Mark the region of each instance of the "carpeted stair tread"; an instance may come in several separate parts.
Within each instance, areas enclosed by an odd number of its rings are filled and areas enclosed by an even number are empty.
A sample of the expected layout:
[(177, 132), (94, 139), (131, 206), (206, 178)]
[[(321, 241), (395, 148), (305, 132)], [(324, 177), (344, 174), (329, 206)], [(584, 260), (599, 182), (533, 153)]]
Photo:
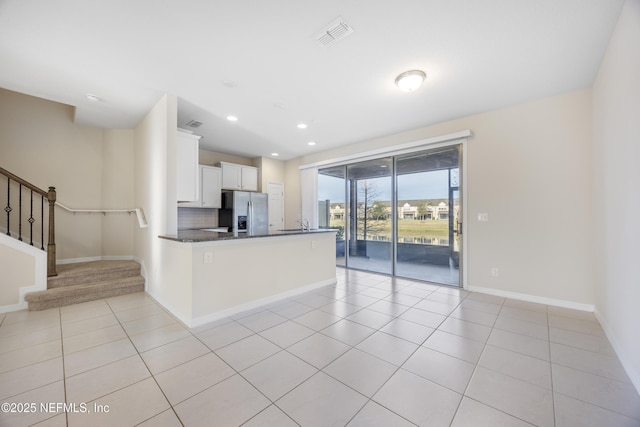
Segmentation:
[(71, 286), (82, 284), (93, 284), (109, 280), (130, 277), (134, 277), (140, 275), (140, 264), (134, 261), (128, 260), (116, 260), (114, 261), (96, 261), (80, 263), (64, 264), (57, 265), (57, 269), (58, 275), (48, 279), (47, 289)]
[(137, 292), (143, 292), (145, 279), (141, 276), (136, 276), (109, 280), (88, 284), (72, 285), (35, 292), (29, 293), (25, 295), (25, 299), (29, 304), (29, 310), (41, 310), (63, 306)]

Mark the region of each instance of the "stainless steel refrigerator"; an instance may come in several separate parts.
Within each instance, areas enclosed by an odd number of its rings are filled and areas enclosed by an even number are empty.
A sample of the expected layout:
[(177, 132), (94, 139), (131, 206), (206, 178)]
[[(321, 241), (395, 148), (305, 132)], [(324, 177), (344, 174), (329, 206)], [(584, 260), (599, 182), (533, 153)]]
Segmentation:
[(268, 234), (268, 195), (264, 193), (237, 191), (224, 191), (222, 194), (222, 209), (219, 210), (219, 225), (223, 227), (229, 227), (229, 232), (240, 233), (245, 232), (251, 235), (264, 235)]

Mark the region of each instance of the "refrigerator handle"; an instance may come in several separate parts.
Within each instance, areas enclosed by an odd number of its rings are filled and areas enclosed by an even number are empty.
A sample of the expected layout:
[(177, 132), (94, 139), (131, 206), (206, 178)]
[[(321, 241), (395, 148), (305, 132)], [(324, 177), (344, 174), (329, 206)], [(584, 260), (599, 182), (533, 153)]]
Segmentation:
[(247, 231), (248, 235), (253, 235), (253, 204), (250, 200), (248, 203), (247, 216)]

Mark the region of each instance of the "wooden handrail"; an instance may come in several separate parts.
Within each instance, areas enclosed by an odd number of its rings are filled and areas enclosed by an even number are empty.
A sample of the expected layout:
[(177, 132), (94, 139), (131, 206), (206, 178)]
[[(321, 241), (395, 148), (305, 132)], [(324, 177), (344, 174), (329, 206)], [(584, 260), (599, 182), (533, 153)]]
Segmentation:
[(43, 190), (39, 188), (25, 180), (21, 178), (1, 167), (0, 168), (0, 174), (4, 175), (16, 182), (43, 196), (44, 197), (48, 197), (48, 191)]
[[(5, 175), (8, 179), (8, 192), (12, 181), (16, 182), (19, 186), (20, 200), (20, 213), (22, 208), (22, 187), (25, 187), (47, 199), (49, 206), (48, 223), (49, 225), (47, 251), (47, 273), (48, 277), (57, 276), (56, 265), (55, 223), (55, 216), (56, 192), (55, 187), (49, 187), (48, 191), (43, 190), (3, 168), (0, 167), (0, 175)], [(7, 215), (7, 234), (10, 235), (9, 219), (11, 211), (10, 204), (10, 198), (8, 193), (8, 204), (6, 209)], [(31, 202), (31, 217), (29, 222), (33, 223), (33, 205)], [(42, 218), (42, 229), (44, 229), (44, 212), (41, 212)], [(21, 241), (21, 226), (20, 224), (19, 235)], [(44, 242), (41, 242), (42, 246), (41, 249), (44, 249)], [(19, 220), (21, 225), (21, 212)]]

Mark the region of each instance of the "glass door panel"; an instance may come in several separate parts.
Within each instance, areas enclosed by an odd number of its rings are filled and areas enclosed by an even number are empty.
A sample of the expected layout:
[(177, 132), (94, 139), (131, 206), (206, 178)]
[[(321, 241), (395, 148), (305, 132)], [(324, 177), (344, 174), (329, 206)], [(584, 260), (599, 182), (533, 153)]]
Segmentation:
[(397, 221), (395, 233), (396, 237), (396, 258), (395, 275), (449, 285), (459, 286), (459, 238), (457, 233), (459, 221), (461, 217), (458, 178), (459, 148), (455, 146), (406, 155), (396, 158), (396, 199)]
[(392, 274), (392, 214), (391, 209), (392, 191), (393, 161), (391, 157), (347, 165), (347, 193), (351, 195), (347, 204), (348, 226), (347, 241), (348, 248), (347, 267), (388, 274)]
[(341, 266), (345, 266), (346, 259), (345, 254), (345, 226), (346, 222), (345, 195), (345, 166), (330, 167), (318, 170), (318, 220), (319, 228), (331, 228), (337, 230), (336, 237), (336, 265)]

